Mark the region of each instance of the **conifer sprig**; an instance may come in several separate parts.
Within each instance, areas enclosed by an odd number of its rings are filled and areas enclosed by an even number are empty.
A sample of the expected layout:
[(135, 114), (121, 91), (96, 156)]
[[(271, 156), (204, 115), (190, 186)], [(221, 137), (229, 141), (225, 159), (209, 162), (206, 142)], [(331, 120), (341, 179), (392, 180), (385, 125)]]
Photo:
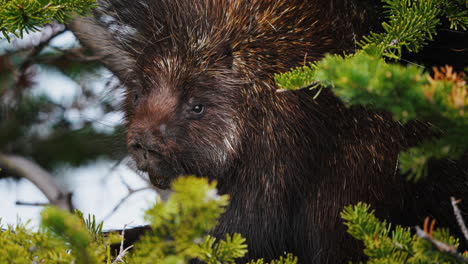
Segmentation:
[[(233, 264), (247, 253), (246, 239), (239, 234), (227, 234), (224, 240), (219, 240), (207, 234), (216, 225), (218, 217), (222, 214), (228, 202), (228, 197), (217, 193), (215, 181), (210, 183), (206, 179), (190, 176), (177, 178), (172, 185), (174, 192), (167, 202), (157, 201), (155, 205), (146, 211), (146, 218), (150, 223), (152, 230), (143, 235), (130, 251), (121, 255), (119, 260), (129, 264), (154, 263), (172, 264), (181, 263), (188, 263), (192, 259), (199, 259), (202, 263), (213, 264)], [(85, 219), (82, 213), (71, 214), (55, 208), (47, 208), (42, 213), (42, 228), (38, 231), (32, 231), (23, 225), (18, 225), (14, 228), (10, 227), (0, 232), (0, 263), (48, 263), (55, 264), (82, 263), (90, 264), (113, 263), (114, 258), (111, 254), (110, 244), (120, 244), (121, 240), (118, 234), (111, 233), (106, 235), (102, 234), (102, 223), (97, 223), (94, 216), (90, 216)], [(291, 255), (286, 255), (267, 263), (272, 264), (297, 264), (297, 258)], [(262, 259), (249, 262), (249, 264), (267, 264)]]
[(8, 34), (13, 34), (18, 37), (23, 37), (24, 33), (34, 32), (39, 30), (44, 24), (50, 23), (55, 20), (62, 23), (74, 15), (83, 15), (87, 13), (96, 6), (96, 0), (0, 0), (0, 30), (4, 37), (9, 40), (10, 38)]
[(364, 36), (362, 41), (358, 43), (364, 50), (370, 46), (376, 46), (385, 57), (396, 59), (400, 59), (403, 51), (417, 52), (431, 40), (435, 34), (441, 18), (445, 18), (449, 20), (450, 24), (450, 28), (456, 29), (460, 28), (465, 30), (468, 26), (468, 3), (463, 0), (445, 1), (447, 0), (383, 0), (385, 12), (387, 20), (382, 23), (383, 32), (372, 32), (369, 36)]
[(275, 260), (270, 261), (272, 262), (266, 262), (262, 259), (257, 260), (253, 260), (247, 263), (248, 264), (295, 264), (299, 263), (299, 262), (298, 258), (291, 254), (287, 254), (287, 255), (279, 257), (279, 259)]
[(426, 142), (416, 147), (400, 154), (400, 168), (403, 173), (408, 173), (410, 179), (419, 179), (427, 174), (427, 161), (432, 158), (447, 158), (458, 159), (468, 148), (468, 141), (464, 139), (468, 130), (468, 87), (464, 78), (464, 73), (455, 73), (451, 67), (434, 68), (433, 75), (414, 65), (405, 66), (388, 63), (379, 56), (378, 48), (369, 48), (348, 56), (328, 55), (321, 61), (309, 66), (295, 69), (290, 72), (276, 76), (276, 82), (281, 89), (298, 89), (305, 86), (312, 80), (317, 81), (323, 85), (331, 87), (334, 93), (346, 103), (352, 105), (357, 104), (390, 111), (395, 119), (403, 123), (413, 120), (428, 121), (443, 132), (443, 136)]
[(392, 58), (399, 59), (404, 48), (411, 52), (417, 52), (429, 41), (436, 32), (436, 27), (439, 23), (439, 17), (440, 12), (438, 8), (436, 0), (383, 0), (387, 20), (381, 24), (384, 32), (378, 33), (372, 32), (369, 36), (364, 36), (359, 45), (365, 49), (370, 45), (375, 44), (385, 56)]
[[(434, 248), (429, 242), (413, 234), (410, 228), (404, 228), (400, 226), (393, 226), (385, 221), (381, 221), (375, 217), (374, 212), (369, 205), (362, 203), (348, 206), (342, 211), (341, 216), (344, 220), (350, 234), (355, 238), (362, 241), (365, 247), (364, 252), (369, 258), (367, 263), (371, 264), (386, 263), (417, 264), (458, 263), (457, 258), (452, 255)], [(458, 239), (453, 238), (446, 229), (439, 229), (432, 226), (428, 231), (432, 238), (449, 246), (456, 250), (459, 244)]]
[(362, 49), (355, 54), (346, 56), (328, 55), (321, 61), (293, 69), (289, 72), (275, 75), (275, 81), (280, 89), (298, 89), (306, 87), (314, 88), (328, 86), (347, 104), (358, 104), (390, 111), (395, 119), (404, 123), (410, 120), (428, 121), (443, 132), (443, 136), (400, 154), (400, 169), (411, 179), (419, 179), (427, 174), (427, 161), (432, 158), (448, 158), (457, 159), (468, 150), (468, 142), (465, 138), (468, 130), (468, 89), (464, 73), (455, 73), (451, 67), (433, 68), (433, 75), (414, 65), (405, 67), (400, 65), (387, 63), (384, 58), (400, 59), (403, 49), (412, 52), (420, 50), (435, 35), (440, 16), (450, 20), (452, 27), (466, 29), (468, 18), (468, 3), (460, 0), (451, 1), (437, 0), (384, 0), (386, 10), (387, 20), (382, 24), (384, 31), (380, 33), (371, 33), (360, 42)]
[(442, 6), (441, 10), (445, 11), (445, 15), (450, 23), (450, 28), (456, 30), (468, 30), (468, 2), (465, 0), (453, 0), (451, 1), (442, 1)]

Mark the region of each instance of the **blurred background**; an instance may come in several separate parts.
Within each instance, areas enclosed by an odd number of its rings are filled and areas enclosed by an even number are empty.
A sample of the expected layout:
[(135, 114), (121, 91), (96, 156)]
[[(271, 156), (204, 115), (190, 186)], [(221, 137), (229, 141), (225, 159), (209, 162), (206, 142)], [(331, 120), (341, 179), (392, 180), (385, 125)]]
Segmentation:
[[(99, 63), (97, 58), (81, 46), (72, 33), (63, 24), (51, 24), (45, 26), (40, 32), (28, 34), (22, 39), (0, 39), (0, 169), (0, 197), (1, 221), (2, 225), (30, 221), (30, 227), (37, 227), (39, 214), (44, 205), (51, 203), (81, 210), (86, 214), (94, 214), (100, 220), (105, 220), (104, 229), (122, 228), (125, 224), (136, 225), (144, 224), (143, 211), (155, 200), (156, 192), (150, 186), (146, 178), (134, 170), (130, 159), (126, 157), (125, 135), (122, 125), (123, 115), (119, 108), (123, 95), (123, 89), (113, 75)], [(50, 197), (59, 194), (56, 202)], [(42, 182), (43, 187), (37, 185)]]

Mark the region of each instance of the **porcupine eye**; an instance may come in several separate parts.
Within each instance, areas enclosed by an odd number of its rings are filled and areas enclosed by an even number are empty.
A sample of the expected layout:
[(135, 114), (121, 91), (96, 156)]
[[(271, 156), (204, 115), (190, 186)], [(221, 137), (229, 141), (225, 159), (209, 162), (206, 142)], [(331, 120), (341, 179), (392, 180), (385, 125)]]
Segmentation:
[(198, 104), (194, 106), (191, 111), (195, 114), (198, 115), (202, 114), (204, 111), (204, 105), (200, 104)]

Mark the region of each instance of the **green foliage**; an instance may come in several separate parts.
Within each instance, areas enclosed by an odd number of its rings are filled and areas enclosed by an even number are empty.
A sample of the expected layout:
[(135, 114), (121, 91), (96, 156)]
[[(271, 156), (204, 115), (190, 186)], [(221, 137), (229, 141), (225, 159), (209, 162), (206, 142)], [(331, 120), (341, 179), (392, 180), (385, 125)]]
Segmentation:
[(97, 223), (96, 219), (94, 215), (89, 215), (86, 219), (83, 214), (80, 210), (76, 209), (75, 210), (75, 215), (79, 217), (81, 221), (85, 226), (86, 228), (91, 234), (94, 240), (98, 240), (99, 236), (103, 234), (103, 222)]
[(385, 55), (392, 58), (401, 58), (402, 50), (404, 48), (411, 52), (416, 52), (430, 40), (432, 40), (432, 36), (436, 33), (436, 27), (439, 22), (438, 16), (440, 13), (438, 6), (439, 1), (433, 0), (382, 0), (385, 4), (387, 21), (383, 22), (382, 25), (384, 32), (380, 33), (372, 33), (368, 36), (365, 36), (359, 44), (365, 48), (370, 44), (376, 44)]
[(11, 33), (19, 37), (23, 37), (24, 32), (28, 33), (31, 32), (38, 31), (40, 27), (55, 20), (61, 23), (76, 14), (83, 15), (89, 12), (95, 5), (96, 0), (0, 0), (0, 30), (4, 37), (9, 39), (8, 33)]
[(45, 209), (41, 214), (42, 220), (42, 227), (37, 231), (33, 231), (26, 227), (26, 225), (19, 224), (14, 227), (10, 226), (0, 232), (0, 263), (52, 263), (50, 264), (81, 263), (85, 264), (92, 263), (110, 263), (111, 258), (110, 253), (110, 244), (121, 240), (112, 234), (104, 238), (102, 232), (102, 223), (96, 224), (94, 217), (88, 216), (87, 220), (83, 219), (83, 214), (79, 211), (76, 216), (53, 207)]
[(74, 257), (67, 252), (68, 246), (50, 233), (41, 230), (36, 232), (32, 231), (22, 224), (19, 224), (14, 227), (9, 225), (6, 230), (0, 231), (0, 263), (14, 263), (21, 264), (40, 263), (65, 264), (72, 263)]
[(200, 244), (201, 254), (198, 255), (198, 258), (208, 264), (227, 263), (234, 263), (235, 258), (239, 258), (244, 256), (247, 252), (247, 246), (244, 244), (246, 240), (239, 234), (235, 234), (232, 236), (227, 233), (225, 240), (222, 240), (216, 243), (216, 238), (209, 236), (209, 235), (205, 237), (203, 242)]
[(421, 68), (413, 65), (407, 66), (387, 63), (384, 58), (400, 59), (403, 49), (413, 52), (419, 51), (436, 32), (436, 27), (439, 23), (439, 17), (444, 16), (451, 20), (451, 27), (467, 29), (468, 5), (462, 1), (422, 0), (385, 0), (387, 21), (382, 24), (384, 31), (380, 33), (372, 33), (360, 42), (362, 49), (355, 54), (346, 56), (328, 55), (321, 61), (293, 69), (289, 72), (275, 75), (275, 80), (279, 88), (286, 89), (314, 88), (328, 86), (346, 103), (352, 105), (357, 104), (390, 111), (395, 119), (404, 123), (410, 120), (428, 121), (445, 134), (436, 140), (425, 142), (419, 146), (408, 150), (400, 155), (400, 168), (411, 179), (419, 179), (427, 174), (427, 161), (432, 158), (448, 158), (457, 159), (468, 150), (468, 141), (465, 140), (468, 129), (468, 119), (466, 115), (468, 108), (468, 89), (463, 74), (454, 73), (450, 67), (435, 68), (433, 77)]
[[(122, 263), (163, 263), (167, 264), (188, 263), (190, 259), (197, 259), (208, 264), (234, 264), (236, 259), (244, 257), (247, 252), (246, 240), (239, 234), (226, 235), (225, 240), (218, 240), (207, 233), (216, 225), (218, 217), (222, 214), (228, 203), (228, 197), (224, 195), (218, 195), (215, 182), (210, 183), (205, 179), (193, 177), (180, 177), (174, 181), (172, 187), (174, 192), (167, 202), (158, 201), (146, 213), (146, 217), (151, 224), (152, 230), (146, 233), (130, 252), (119, 252)], [(121, 242), (117, 234), (102, 234), (102, 223), (97, 223), (94, 217), (89, 216), (85, 219), (81, 211), (76, 211), (74, 215), (55, 208), (47, 208), (42, 213), (42, 228), (38, 231), (30, 231), (22, 225), (11, 227), (0, 233), (0, 263), (30, 263), (34, 260), (40, 263), (84, 263), (88, 264), (109, 263), (113, 261), (110, 250), (110, 244)], [(297, 264), (298, 259), (290, 254), (268, 263), (273, 264)], [(253, 260), (248, 264), (264, 264), (264, 260)]]
[[(291, 254), (287, 254), (285, 257), (281, 256), (278, 260), (273, 260), (270, 262), (267, 263), (271, 264), (297, 264), (299, 259)], [(258, 260), (253, 260), (247, 263), (250, 264), (268, 264), (262, 259)]]
[[(129, 263), (186, 263), (191, 259), (196, 258), (208, 264), (214, 264), (223, 263), (228, 264), (235, 263), (235, 259), (243, 257), (247, 252), (246, 240), (240, 234), (226, 235), (225, 240), (219, 240), (207, 234), (217, 223), (218, 218), (228, 203), (228, 197), (224, 195), (217, 195), (216, 182), (208, 183), (206, 179), (194, 177), (177, 178), (172, 185), (174, 192), (166, 203), (159, 201), (146, 213), (146, 219), (151, 223), (152, 231), (147, 233), (135, 246), (134, 250), (129, 257)], [(271, 262), (273, 264), (290, 264), (297, 263), (297, 259), (291, 256)], [(252, 263), (262, 264), (263, 259)]]
[(312, 79), (326, 85), (331, 86), (335, 94), (348, 104), (358, 104), (390, 111), (395, 119), (402, 122), (413, 120), (429, 121), (436, 127), (445, 132), (443, 137), (426, 142), (401, 154), (400, 159), (400, 167), (403, 172), (410, 172), (410, 178), (418, 179), (426, 174), (427, 161), (431, 158), (442, 158), (446, 157), (457, 159), (468, 149), (468, 141), (464, 140), (468, 126), (468, 119), (466, 115), (468, 108), (468, 101), (467, 86), (461, 74), (453, 73), (450, 67), (435, 70), (435, 77), (431, 76), (421, 68), (413, 65), (405, 66), (387, 63), (384, 59), (378, 56), (376, 49), (370, 48), (349, 56), (328, 55), (322, 60), (312, 66), (297, 69), (282, 75), (277, 75), (276, 80), (280, 88), (295, 89), (305, 86)]
[(445, 16), (446, 16), (450, 23), (450, 28), (456, 30), (460, 29), (467, 30), (468, 26), (468, 2), (465, 0), (454, 0), (450, 1), (443, 1), (442, 4), (445, 7), (441, 9), (445, 11)]
[[(172, 186), (174, 193), (166, 203), (157, 201), (153, 207), (147, 211), (145, 218), (151, 223), (152, 231), (145, 235), (135, 247), (134, 251), (131, 257), (132, 263), (151, 263), (155, 262), (162, 263), (186, 263), (189, 259), (201, 256), (200, 245), (205, 245), (209, 244), (209, 238), (204, 238), (208, 231), (216, 225), (217, 219), (224, 209), (228, 202), (228, 196), (218, 196), (214, 183), (208, 184), (204, 179), (193, 177), (175, 179)], [(208, 249), (205, 246), (204, 251)]]
[[(42, 221), (41, 222), (42, 226), (51, 234), (55, 236), (68, 246), (77, 263), (103, 263), (106, 259), (110, 259), (110, 255), (106, 254), (109, 250), (110, 243), (108, 243), (109, 240), (97, 235), (94, 230), (87, 229), (86, 221), (83, 221), (82, 214), (74, 215), (54, 207), (51, 207), (44, 210), (41, 214)], [(92, 226), (92, 223), (87, 226)]]
[(463, 82), (460, 86), (456, 83), (446, 79), (439, 79), (435, 80), (421, 68), (413, 65), (406, 66), (386, 63), (383, 59), (370, 54), (364, 51), (359, 51), (355, 55), (347, 57), (328, 55), (321, 61), (317, 63), (318, 70), (316, 71), (315, 80), (332, 85), (334, 93), (346, 102), (351, 104), (370, 105), (391, 111), (395, 119), (404, 122), (415, 119), (432, 120), (437, 126), (450, 126), (455, 124), (468, 125), (465, 113), (468, 108), (468, 97), (462, 92), (466, 87)]
[(288, 72), (281, 74), (275, 74), (275, 79), (276, 83), (280, 89), (300, 89), (309, 86), (315, 82), (315, 75), (317, 68), (316, 64), (310, 63), (302, 67), (299, 67), (292, 69)]
[[(370, 210), (370, 206), (360, 202), (356, 205), (347, 206), (342, 212), (341, 217), (345, 220), (345, 224), (348, 228), (348, 233), (357, 239), (363, 241), (365, 248), (364, 253), (369, 257), (368, 264), (387, 263), (426, 264), (433, 263), (458, 263), (456, 259), (452, 256), (436, 249), (428, 242), (412, 234), (410, 228), (404, 228), (400, 226), (393, 227), (385, 221), (381, 221), (375, 217), (374, 212)], [(459, 243), (457, 239), (453, 238), (446, 229), (436, 229), (431, 231), (433, 239), (434, 239), (457, 248)]]
[(376, 45), (385, 57), (397, 59), (401, 58), (403, 49), (412, 52), (418, 52), (427, 42), (431, 40), (436, 33), (436, 28), (440, 21), (439, 17), (446, 17), (450, 22), (451, 28), (457, 29), (458, 28), (466, 29), (468, 25), (468, 4), (462, 0), (451, 1), (441, 0), (383, 0), (387, 21), (382, 23), (383, 32), (377, 33), (374, 32), (363, 38), (359, 45), (365, 49), (370, 46)]

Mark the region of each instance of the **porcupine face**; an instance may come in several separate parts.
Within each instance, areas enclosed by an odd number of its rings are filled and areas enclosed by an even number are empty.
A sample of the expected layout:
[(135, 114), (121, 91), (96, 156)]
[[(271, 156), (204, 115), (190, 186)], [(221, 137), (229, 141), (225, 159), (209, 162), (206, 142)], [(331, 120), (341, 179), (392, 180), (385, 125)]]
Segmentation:
[[(198, 0), (161, 0), (155, 1), (103, 0), (101, 24), (112, 32), (115, 46), (122, 51), (126, 59), (125, 65), (133, 65), (119, 78), (128, 86), (125, 107), (128, 132), (127, 141), (129, 150), (140, 169), (148, 172), (155, 185), (164, 188), (168, 186), (171, 179), (182, 174), (193, 174), (213, 178), (225, 175), (226, 171), (233, 169), (234, 162), (241, 157), (241, 146), (252, 146), (253, 140), (246, 131), (250, 129), (259, 130), (260, 125), (265, 123), (252, 109), (262, 109), (262, 113), (267, 116), (274, 103), (267, 104), (267, 95), (274, 91), (273, 73), (286, 71), (304, 61), (304, 53), (310, 58), (318, 58), (334, 44), (324, 34), (329, 30), (313, 25), (320, 25), (314, 15), (317, 11), (306, 12), (310, 21), (301, 16), (303, 8), (314, 6), (314, 2), (294, 1), (294, 8), (289, 7), (289, 1), (254, 0), (250, 1)], [(297, 45), (291, 48), (290, 41)]]
[(186, 49), (181, 49), (155, 56), (150, 55), (138, 62), (138, 66), (141, 72), (139, 79), (139, 85), (128, 90), (126, 101), (126, 110), (128, 130), (127, 141), (129, 150), (140, 170), (147, 171), (153, 184), (161, 188), (167, 188), (171, 180), (181, 174), (193, 174), (201, 176), (216, 177), (222, 174), (222, 171), (228, 169), (231, 163), (238, 153), (239, 139), (238, 117), (241, 110), (239, 101), (240, 91), (239, 82), (233, 79), (234, 72), (230, 67), (230, 56), (222, 51), (212, 63), (203, 65), (198, 61), (187, 56)]

